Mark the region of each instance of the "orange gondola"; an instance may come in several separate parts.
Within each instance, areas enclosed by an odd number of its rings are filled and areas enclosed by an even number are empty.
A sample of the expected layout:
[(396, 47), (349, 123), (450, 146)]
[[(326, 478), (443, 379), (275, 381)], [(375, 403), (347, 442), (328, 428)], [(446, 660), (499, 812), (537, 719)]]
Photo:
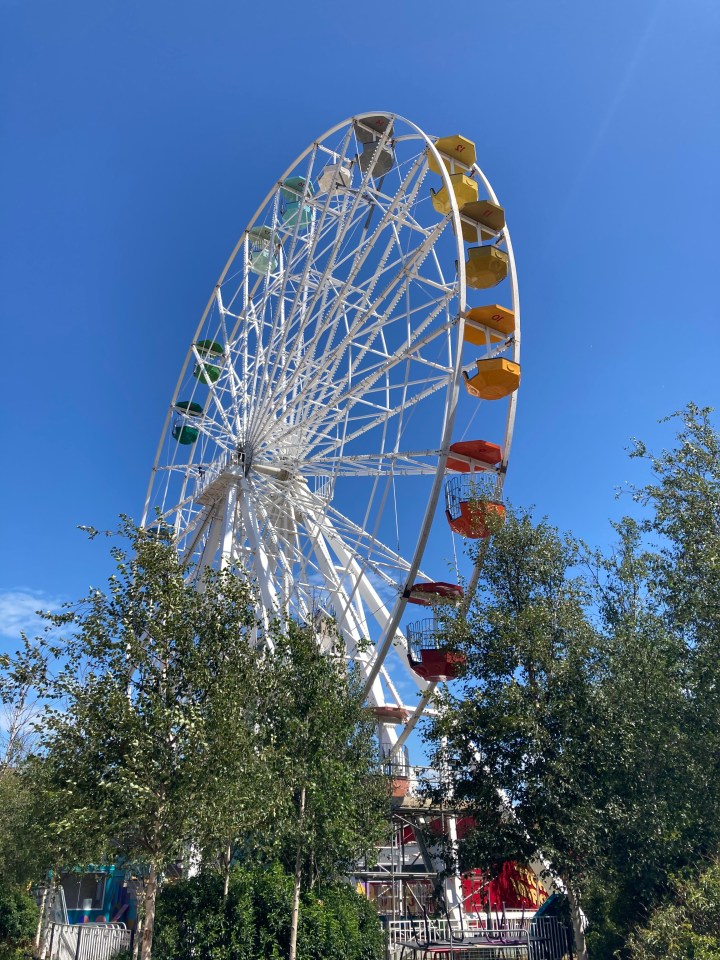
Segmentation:
[(502, 461), (502, 450), (500, 446), (483, 440), (474, 440), (470, 441), (459, 441), (451, 445), (446, 465), (446, 469), (462, 473), (466, 473), (481, 470), (486, 466), (495, 466)]
[(451, 477), (446, 483), (445, 491), (446, 503), (446, 517), (452, 530), (464, 537), (472, 539), (484, 539), (490, 537), (499, 524), (505, 521), (506, 509), (502, 502), (488, 499), (478, 490), (472, 476)]

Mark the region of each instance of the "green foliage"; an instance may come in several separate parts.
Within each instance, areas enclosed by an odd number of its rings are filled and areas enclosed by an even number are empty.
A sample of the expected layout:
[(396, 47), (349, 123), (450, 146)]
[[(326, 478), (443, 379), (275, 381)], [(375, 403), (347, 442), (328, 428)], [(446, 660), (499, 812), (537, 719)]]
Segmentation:
[(47, 829), (43, 819), (46, 812), (38, 802), (37, 793), (37, 781), (33, 774), (33, 765), (25, 759), (19, 767), (0, 773), (0, 864), (0, 877), (4, 883), (22, 884), (42, 879), (51, 860), (51, 849), (47, 841)]
[(637, 443), (634, 455), (646, 459), (652, 468), (653, 481), (635, 492), (635, 498), (650, 511), (643, 528), (653, 543), (652, 571), (653, 591), (668, 627), (684, 646), (683, 681), (687, 706), (684, 725), (693, 745), (685, 778), (685, 788), (695, 807), (679, 821), (679, 830), (695, 836), (699, 853), (714, 854), (720, 847), (720, 629), (720, 452), (720, 436), (711, 423), (709, 409), (692, 405), (672, 418), (681, 421), (674, 448), (654, 455)]
[(628, 933), (671, 892), (671, 876), (720, 851), (720, 498), (720, 438), (706, 411), (691, 405), (683, 412), (675, 446), (655, 456), (638, 442), (633, 456), (647, 459), (654, 477), (633, 494), (645, 513), (615, 524), (619, 542), (609, 554), (592, 553), (545, 522), (534, 523), (528, 513), (510, 514), (506, 525), (493, 534), (480, 578), (480, 589), (466, 619), (450, 624), (449, 639), (464, 649), (469, 663), (461, 692), (446, 695), (428, 734), (439, 761), (449, 760), (451, 792), (473, 810), (478, 827), (459, 848), (462, 865), (487, 867), (502, 859), (542, 853), (583, 903), (590, 921), (589, 940), (595, 956), (627, 956)]
[(22, 647), (13, 657), (7, 654), (0, 656), (0, 811), (0, 877), (3, 883), (23, 885), (42, 878), (52, 858), (45, 818), (46, 811), (38, 801), (38, 784), (35, 775), (36, 765), (30, 753), (37, 739), (35, 724), (38, 698), (46, 687), (48, 648), (44, 639), (31, 644), (24, 636)]
[(301, 914), (298, 954), (299, 960), (378, 960), (384, 957), (384, 934), (375, 909), (369, 901), (346, 885), (337, 885), (332, 887), (320, 887), (315, 897), (307, 896)]
[(171, 959), (192, 956), (217, 960), (226, 956), (236, 957), (240, 960), (251, 960), (255, 935), (253, 893), (252, 886), (239, 883), (236, 876), (232, 877), (227, 901), (223, 902), (223, 878), (217, 874), (205, 872), (192, 879), (171, 884), (163, 888), (158, 899), (154, 948), (154, 957)]
[(676, 881), (674, 902), (657, 909), (651, 917), (646, 927), (640, 930), (631, 938), (630, 960), (720, 960), (720, 863), (716, 862), (698, 876), (690, 879)]
[(64, 840), (66, 866), (121, 855), (131, 862), (153, 863), (160, 869), (182, 855), (187, 840), (210, 818), (202, 804), (207, 794), (200, 786), (211, 765), (212, 741), (218, 726), (211, 721), (235, 691), (238, 675), (249, 669), (251, 654), (246, 631), (252, 622), (248, 587), (228, 574), (208, 575), (204, 590), (197, 591), (169, 541), (147, 535), (126, 522), (122, 530), (131, 549), (113, 548), (117, 571), (104, 594), (98, 590), (60, 616), (52, 618), (56, 626), (68, 631), (60, 672), (47, 693), (55, 705), (44, 712), (43, 748), (46, 752), (49, 786), (65, 813), (56, 825), (58, 836)]
[(6, 781), (15, 788), (29, 786), (30, 807), (27, 824), (38, 808), (45, 822), (39, 834), (48, 842), (45, 866), (124, 861), (149, 868), (142, 955), (147, 960), (151, 949), (156, 878), (193, 846), (207, 867), (220, 864), (227, 870), (234, 855), (298, 865), (304, 882), (312, 884), (342, 875), (380, 835), (387, 803), (386, 781), (379, 773), (372, 721), (364, 707), (359, 677), (348, 672), (342, 644), (323, 654), (312, 631), (291, 623), (273, 623), (261, 648), (256, 643), (255, 599), (246, 581), (230, 570), (204, 572), (202, 584), (178, 556), (169, 537), (151, 535), (125, 519), (119, 531), (125, 542), (111, 550), (117, 566), (106, 591), (94, 590), (84, 600), (46, 618), (61, 639), (41, 648), (37, 665), (33, 646), (0, 664), (2, 696), (13, 697), (32, 680), (43, 697), (39, 751)]
[(21, 944), (29, 940), (34, 936), (38, 919), (38, 910), (34, 900), (26, 891), (20, 887), (3, 883), (0, 887), (0, 942), (10, 947)]
[(30, 954), (26, 948), (23, 948), (0, 943), (0, 960), (27, 960)]
[(128, 862), (154, 864), (160, 870), (182, 856), (191, 841), (211, 864), (227, 847), (257, 856), (293, 855), (298, 839), (297, 794), (304, 785), (308, 799), (301, 840), (313, 879), (337, 875), (376, 838), (388, 795), (377, 762), (372, 720), (364, 710), (359, 679), (348, 672), (340, 643), (334, 656), (321, 654), (314, 634), (294, 624), (273, 624), (265, 651), (253, 648), (254, 600), (247, 583), (229, 571), (207, 573), (201, 591), (179, 559), (169, 539), (153, 536), (125, 521), (121, 531), (129, 547), (112, 549), (117, 568), (106, 592), (96, 591), (50, 622), (66, 633), (56, 677), (48, 682), (43, 720), (44, 794), (58, 815), (54, 825), (60, 855), (65, 866), (123, 856)]
[(35, 739), (34, 718), (37, 696), (45, 686), (48, 652), (46, 642), (42, 639), (32, 643), (22, 634), (22, 648), (13, 656), (6, 654), (0, 655), (0, 777), (5, 771), (14, 769), (29, 753)]
[(499, 861), (513, 857), (529, 861), (541, 848), (557, 871), (579, 883), (597, 854), (596, 826), (602, 811), (596, 778), (599, 743), (593, 732), (601, 723), (593, 685), (597, 670), (597, 635), (586, 614), (587, 596), (583, 583), (570, 574), (578, 555), (578, 546), (544, 521), (535, 526), (527, 513), (509, 514), (505, 526), (496, 533), (485, 561), (478, 598), (452, 635), (467, 655), (467, 668), (460, 693), (448, 693), (441, 702), (441, 713), (428, 732), (437, 749), (436, 762), (441, 764), (446, 749), (452, 765), (454, 797), (472, 806), (477, 822), (493, 827), (474, 831), (460, 850), (464, 866), (490, 869)]
[[(244, 677), (250, 676), (256, 655), (250, 643), (254, 621), (249, 586), (229, 571), (207, 573), (201, 585), (195, 582), (168, 538), (151, 535), (126, 520), (119, 531), (126, 543), (111, 550), (117, 566), (105, 592), (97, 590), (48, 621), (63, 637), (53, 650), (57, 658), (45, 684), (41, 741), (42, 759), (37, 768), (54, 842), (55, 860), (67, 868), (93, 862), (114, 862), (117, 858), (149, 868), (142, 960), (150, 955), (155, 876), (185, 854), (191, 842), (205, 850), (220, 838), (229, 843), (241, 812), (240, 789), (247, 794), (257, 768), (248, 724), (234, 705)], [(220, 804), (222, 778), (237, 807)]]
[[(156, 960), (183, 960), (190, 955), (201, 960), (282, 960), (288, 952), (293, 878), (277, 864), (249, 869), (232, 868), (228, 897), (223, 902), (221, 878), (206, 871), (195, 878), (166, 886), (159, 896), (154, 954)], [(384, 955), (383, 932), (372, 904), (345, 885), (328, 885), (306, 893), (302, 901), (297, 960), (380, 960)]]
[[(305, 882), (329, 881), (348, 873), (359, 857), (383, 836), (386, 828), (388, 787), (386, 778), (380, 772), (372, 718), (364, 706), (361, 677), (348, 670), (342, 644), (338, 641), (335, 651), (321, 651), (311, 630), (288, 624), (286, 632), (275, 635), (273, 647), (257, 663), (257, 682), (264, 692), (264, 711), (259, 739), (276, 783), (283, 786), (274, 821), (265, 832), (264, 843), (268, 856), (280, 859), (288, 870), (293, 870), (299, 848)], [(299, 816), (300, 792), (305, 789), (304, 814)]]

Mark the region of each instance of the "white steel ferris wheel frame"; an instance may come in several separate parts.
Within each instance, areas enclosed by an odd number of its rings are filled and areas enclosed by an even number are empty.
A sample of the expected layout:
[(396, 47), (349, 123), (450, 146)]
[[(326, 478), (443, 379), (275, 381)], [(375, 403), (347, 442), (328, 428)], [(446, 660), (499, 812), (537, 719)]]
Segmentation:
[[(454, 426), (463, 369), (462, 349), (466, 310), (465, 252), (460, 211), (447, 168), (430, 137), (414, 124), (392, 113), (371, 110), (337, 124), (307, 147), (274, 184), (232, 252), (205, 308), (173, 394), (156, 453), (142, 523), (153, 523), (153, 509), (173, 526), (182, 554), (195, 559), (198, 573), (208, 564), (244, 567), (257, 582), (261, 620), (289, 613), (308, 620), (313, 612), (306, 581), (314, 578), (329, 597), (349, 655), (362, 669), (369, 704), (404, 706), (385, 664), (394, 649), (421, 693), (399, 735), (395, 721), (378, 724), (383, 752), (395, 756), (421, 715), (436, 686), (413, 673), (400, 624), (415, 578), (431, 579), (419, 571), (437, 509)], [(408, 475), (433, 476), (410, 560), (380, 542), (370, 513), (380, 476), (386, 478), (383, 507), (391, 479)], [(196, 425), (210, 459), (202, 462), (191, 445), (187, 464), (174, 460), (178, 448), (169, 455), (171, 425), (191, 370), (207, 361), (197, 344), (217, 330), (223, 338), (222, 381), (207, 383), (211, 405), (196, 421), (183, 416), (182, 424)], [(412, 452), (386, 449), (386, 427), (396, 417), (399, 443), (404, 410), (445, 390), (439, 446)], [(451, 206), (446, 217), (437, 216), (438, 230), (423, 227), (413, 218), (429, 157), (434, 159)], [(355, 522), (332, 506), (336, 482), (352, 475), (376, 478), (363, 522)], [(487, 356), (506, 354), (519, 363), (521, 313), (510, 233), (505, 226), (492, 241), (508, 252), (510, 307), (515, 313), (515, 333), (493, 350), (487, 336)], [(372, 178), (375, 157), (415, 140), (419, 149), (394, 195), (383, 193), (384, 177)], [(339, 427), (342, 400), (347, 405), (342, 439), (324, 436), (327, 452), (314, 463), (300, 455), (309, 425), (331, 410)], [(317, 160), (360, 173), (360, 185), (312, 192)], [(270, 221), (269, 258), (278, 264), (257, 280), (252, 273), (250, 241), (264, 218)], [(280, 215), (281, 189), (287, 178), (307, 171), (293, 228), (283, 228)], [(387, 127), (375, 136), (373, 157), (364, 172), (358, 163), (356, 135), (364, 119), (386, 117)], [(494, 472), (494, 495), (499, 498), (508, 464), (518, 392), (508, 399), (501, 462)], [(410, 306), (409, 288), (414, 281), (445, 291), (436, 315)], [(350, 441), (384, 423), (380, 450), (345, 454), (348, 422), (356, 425)], [(455, 238), (456, 277), (447, 283), (435, 247), (450, 224)], [(394, 235), (373, 276), (361, 280), (362, 268), (379, 251), (380, 225), (368, 239), (368, 225), (377, 209), (382, 228)], [(367, 208), (369, 212), (359, 244), (339, 262), (354, 258), (346, 275), (334, 276), (348, 231), (356, 230)], [(368, 304), (393, 252), (401, 254), (390, 276), (391, 307), (382, 306), (383, 294)], [(386, 348), (383, 329), (402, 317), (407, 324), (407, 343)], [(420, 356), (438, 336), (446, 336), (449, 360), (445, 367)], [(379, 411), (385, 377), (385, 421), (379, 414), (369, 427), (349, 413), (362, 404)], [(392, 407), (390, 373), (405, 364), (405, 384), (400, 404)], [(419, 361), (437, 377), (424, 392), (407, 372)], [(350, 331), (357, 326), (366, 339), (358, 349), (360, 377), (353, 386), (350, 350), (358, 346)], [(399, 237), (405, 228), (425, 237), (405, 258)], [(479, 165), (467, 168), (494, 204), (498, 199)], [(420, 275), (425, 260), (432, 256), (442, 283)], [(325, 477), (330, 496), (311, 491), (308, 481)], [(341, 315), (347, 332), (336, 347), (326, 330), (342, 330)], [(322, 239), (331, 242), (324, 267), (319, 249)], [(312, 218), (308, 235), (300, 228), (306, 208)], [(417, 336), (411, 337), (412, 313), (421, 315)], [(276, 447), (255, 456), (271, 434)], [(168, 500), (171, 477), (180, 490)], [(314, 354), (325, 338), (325, 351), (318, 362)], [(298, 563), (303, 568), (303, 592), (298, 587)], [(218, 317), (219, 327), (209, 329), (211, 314)], [(405, 313), (394, 309), (405, 295)], [(379, 336), (384, 349), (371, 347)], [(224, 301), (225, 288), (236, 291)], [(394, 593), (387, 603), (380, 593)]]

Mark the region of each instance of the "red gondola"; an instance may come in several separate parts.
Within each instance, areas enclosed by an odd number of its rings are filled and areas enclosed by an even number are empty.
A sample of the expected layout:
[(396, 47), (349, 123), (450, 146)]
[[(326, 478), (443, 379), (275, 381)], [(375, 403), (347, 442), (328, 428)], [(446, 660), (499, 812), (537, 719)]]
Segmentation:
[(466, 662), (466, 656), (460, 651), (451, 649), (443, 642), (444, 626), (442, 621), (432, 618), (407, 625), (407, 634), (409, 645), (409, 657), (411, 666), (418, 675), (431, 682), (452, 680), (461, 674)]
[(462, 473), (474, 472), (476, 470), (482, 470), (484, 465), (495, 466), (502, 461), (502, 451), (500, 446), (483, 440), (473, 440), (471, 441), (459, 441), (451, 445), (446, 465), (447, 469)]
[(401, 706), (391, 705), (375, 705), (370, 708), (378, 722), (389, 723), (404, 723), (409, 719), (410, 711)]
[(464, 596), (463, 588), (459, 585), (443, 582), (427, 582), (414, 584), (408, 598), (408, 602), (425, 606), (431, 606), (438, 603), (458, 602), (462, 600)]

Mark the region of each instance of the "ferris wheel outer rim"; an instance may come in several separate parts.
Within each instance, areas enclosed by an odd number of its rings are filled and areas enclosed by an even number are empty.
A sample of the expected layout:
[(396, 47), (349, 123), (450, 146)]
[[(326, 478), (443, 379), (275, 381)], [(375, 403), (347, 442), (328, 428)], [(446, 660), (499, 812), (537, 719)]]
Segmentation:
[[(424, 144), (436, 162), (450, 201), (456, 248), (458, 288), (454, 367), (452, 381), (445, 390), (446, 411), (436, 471), (404, 588), (398, 597), (381, 647), (376, 649), (373, 666), (366, 682), (366, 691), (370, 688), (396, 638), (399, 623), (406, 606), (410, 588), (418, 571), (434, 519), (445, 473), (445, 468), (456, 415), (462, 367), (462, 347), (467, 298), (464, 249), (459, 209), (448, 170), (432, 139), (416, 124), (397, 114), (386, 111), (364, 111), (339, 122), (311, 142), (295, 159), (270, 189), (248, 224), (242, 232), (209, 296), (179, 374), (161, 431), (150, 477), (143, 515), (143, 524), (147, 521), (154, 481), (173, 412), (190, 360), (194, 358), (194, 344), (198, 339), (221, 286), (247, 235), (272, 199), (280, 183), (324, 140), (358, 120), (371, 116), (381, 115), (406, 124)], [(515, 313), (516, 338), (513, 347), (513, 360), (519, 359), (519, 302), (515, 264), (509, 232), (506, 226), (502, 233), (508, 251), (512, 306)], [(508, 460), (516, 406), (517, 391), (511, 396), (506, 422), (502, 469), (496, 484), (501, 488)], [(473, 167), (493, 201), (497, 203), (497, 197), (482, 169), (475, 163)]]

